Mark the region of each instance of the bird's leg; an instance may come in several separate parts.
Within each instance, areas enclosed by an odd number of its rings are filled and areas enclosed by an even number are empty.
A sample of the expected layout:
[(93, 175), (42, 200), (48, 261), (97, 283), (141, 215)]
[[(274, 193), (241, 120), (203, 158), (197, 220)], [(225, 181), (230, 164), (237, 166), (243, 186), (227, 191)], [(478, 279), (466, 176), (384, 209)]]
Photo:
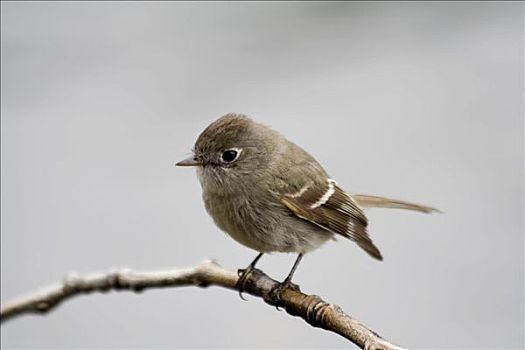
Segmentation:
[(283, 282), (280, 283), (271, 290), (270, 293), (271, 297), (277, 300), (280, 300), (280, 296), (284, 289), (289, 288), (297, 290), (300, 290), (299, 286), (293, 283), (292, 284), (292, 279), (293, 275), (299, 264), (303, 256), (303, 253), (300, 253), (297, 258), (291, 270), (288, 275)]
[(238, 273), (239, 278), (237, 282), (236, 283), (236, 287), (239, 291), (239, 295), (241, 299), (246, 300), (242, 295), (242, 293), (244, 289), (244, 285), (249, 274), (254, 270), (255, 266), (258, 261), (262, 256), (264, 253), (260, 252), (255, 258), (248, 266), (246, 269), (238, 269), (237, 273)]

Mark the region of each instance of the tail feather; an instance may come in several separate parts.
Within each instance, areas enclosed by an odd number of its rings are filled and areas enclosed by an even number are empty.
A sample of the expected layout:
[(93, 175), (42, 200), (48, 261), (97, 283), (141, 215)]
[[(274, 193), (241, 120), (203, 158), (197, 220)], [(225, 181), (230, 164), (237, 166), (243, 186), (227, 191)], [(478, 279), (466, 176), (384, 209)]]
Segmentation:
[(422, 205), (399, 200), (376, 196), (367, 195), (359, 194), (352, 194), (351, 196), (357, 203), (360, 207), (365, 208), (389, 208), (404, 209), (428, 213), (436, 212), (440, 213), (441, 211), (432, 207)]

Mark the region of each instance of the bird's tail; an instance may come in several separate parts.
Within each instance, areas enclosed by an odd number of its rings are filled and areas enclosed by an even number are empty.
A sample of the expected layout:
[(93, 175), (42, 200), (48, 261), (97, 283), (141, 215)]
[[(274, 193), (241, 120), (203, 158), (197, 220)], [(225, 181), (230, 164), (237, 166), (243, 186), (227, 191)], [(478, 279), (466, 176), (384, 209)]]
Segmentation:
[(360, 207), (365, 208), (390, 208), (403, 209), (417, 211), (425, 213), (442, 212), (432, 207), (421, 205), (399, 200), (376, 196), (367, 195), (361, 194), (352, 194), (351, 196), (357, 203)]

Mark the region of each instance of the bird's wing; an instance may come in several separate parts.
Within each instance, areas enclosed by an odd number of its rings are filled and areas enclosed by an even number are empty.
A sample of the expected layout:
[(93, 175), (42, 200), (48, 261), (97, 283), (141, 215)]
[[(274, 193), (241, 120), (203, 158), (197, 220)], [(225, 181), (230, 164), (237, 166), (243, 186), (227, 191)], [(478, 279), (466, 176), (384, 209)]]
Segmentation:
[[(350, 196), (338, 186), (335, 181), (324, 176), (322, 169), (315, 167), (304, 168), (300, 167), (292, 170), (288, 173), (281, 189), (281, 202), (297, 216), (327, 230), (341, 235), (354, 241), (370, 255), (378, 260), (382, 260), (381, 254), (368, 235), (366, 228), (368, 221), (362, 210)], [(301, 174), (293, 176), (297, 169), (302, 169)]]

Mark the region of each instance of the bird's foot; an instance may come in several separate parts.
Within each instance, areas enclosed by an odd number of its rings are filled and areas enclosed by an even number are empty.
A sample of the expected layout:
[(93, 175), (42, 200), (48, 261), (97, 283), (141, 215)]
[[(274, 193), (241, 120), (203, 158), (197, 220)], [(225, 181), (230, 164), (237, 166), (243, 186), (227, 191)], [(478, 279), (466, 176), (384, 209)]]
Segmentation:
[(282, 298), (282, 293), (287, 289), (291, 289), (296, 291), (300, 291), (300, 289), (299, 285), (292, 283), (291, 280), (285, 279), (284, 281), (278, 284), (270, 290), (269, 294), (269, 298), (276, 303), (280, 302)]
[(255, 268), (251, 266), (249, 266), (245, 269), (239, 269), (238, 268), (237, 273), (239, 277), (238, 281), (236, 283), (235, 288), (238, 289), (239, 294), (240, 298), (246, 301), (247, 299), (244, 298), (242, 292), (246, 289), (245, 286), (247, 279), (250, 274)]

